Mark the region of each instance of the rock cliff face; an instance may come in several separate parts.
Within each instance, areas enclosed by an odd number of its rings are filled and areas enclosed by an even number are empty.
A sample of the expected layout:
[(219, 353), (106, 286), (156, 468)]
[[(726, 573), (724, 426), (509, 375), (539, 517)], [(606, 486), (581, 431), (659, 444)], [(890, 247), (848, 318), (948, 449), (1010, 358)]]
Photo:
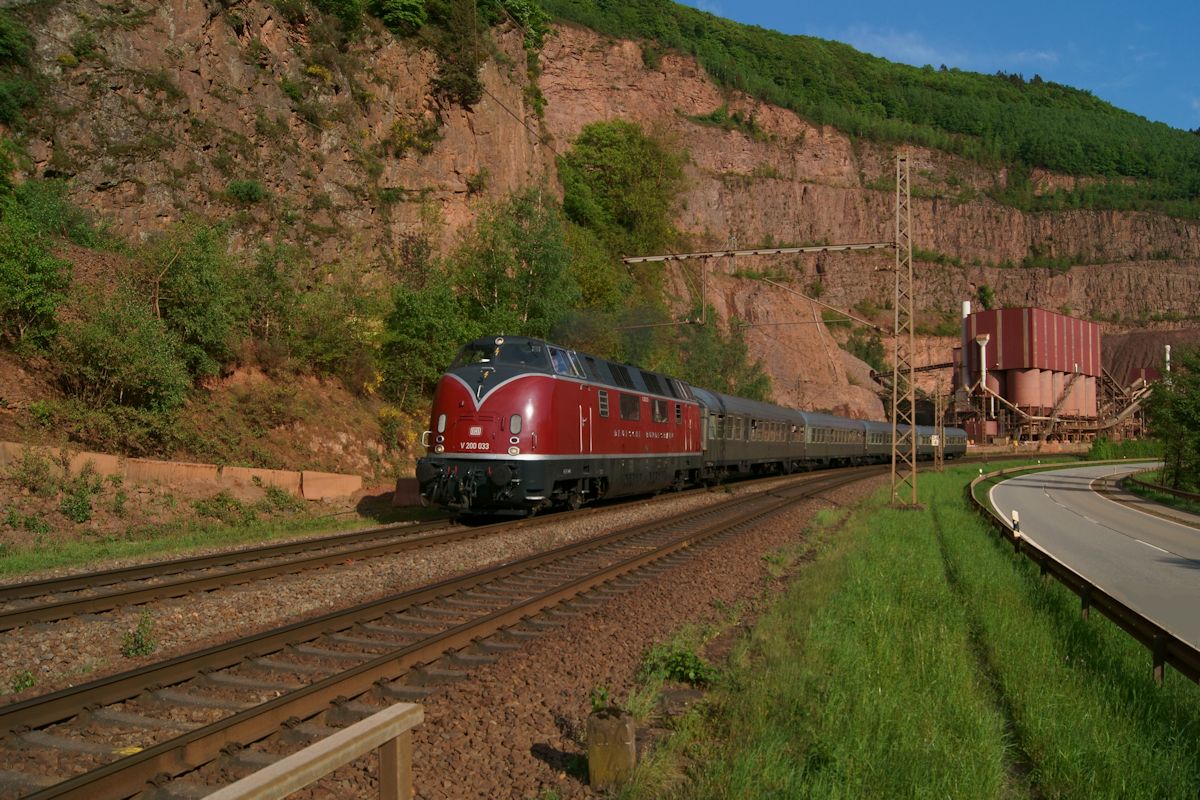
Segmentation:
[[(530, 105), (520, 36), (497, 30), (497, 54), (484, 68), (485, 97), (471, 112), (439, 105), (431, 96), (432, 56), (376, 28), (342, 51), (317, 20), (285, 22), (276, 7), (262, 1), (130, 0), (115, 7), (88, 1), (51, 4), (34, 28), (43, 69), (53, 75), (54, 112), (43, 117), (29, 144), (41, 174), (71, 176), (75, 200), (111, 220), (118, 232), (144, 236), (192, 213), (235, 216), (244, 247), (271, 239), (301, 244), (323, 262), (353, 258), (388, 265), (408, 234), (425, 234), (443, 251), (474, 216), (480, 200), (540, 182), (554, 185), (554, 159), (589, 122), (617, 118), (636, 120), (689, 153), (688, 182), (676, 219), (696, 248), (883, 241), (893, 238), (893, 152), (717, 87), (689, 57), (666, 55), (655, 69), (645, 67), (640, 46), (572, 27), (558, 27), (542, 53), (540, 87), (548, 103), (540, 119)], [(1200, 224), (1150, 214), (1082, 211), (1029, 214), (995, 204), (980, 192), (1008, 177), (938, 152), (913, 148), (913, 233), (918, 252), (918, 300), (931, 320), (944, 320), (987, 284), (1000, 304), (1042, 306), (1094, 318), (1129, 320), (1159, 315), (1190, 319), (1200, 314)], [(885, 309), (892, 295), (891, 253), (878, 251), (709, 263), (710, 297), (720, 316), (745, 319), (752, 352), (765, 360), (780, 402), (879, 418), (883, 408), (839, 350), (815, 306), (792, 292), (732, 274), (739, 269), (773, 274), (794, 288), (845, 309), (865, 301)], [(726, 129), (696, 120), (723, 106), (753, 116), (754, 130)], [(257, 180), (269, 195), (261, 202), (239, 205), (227, 191), (231, 180)], [(1003, 267), (1034, 255), (1068, 258), (1079, 266), (1066, 270)], [(73, 65), (72, 42), (91, 34), (92, 51)], [(933, 361), (948, 360), (949, 339), (926, 356)], [(1062, 176), (1038, 175), (1045, 187), (1063, 183)], [(677, 274), (681, 303), (690, 284)]]

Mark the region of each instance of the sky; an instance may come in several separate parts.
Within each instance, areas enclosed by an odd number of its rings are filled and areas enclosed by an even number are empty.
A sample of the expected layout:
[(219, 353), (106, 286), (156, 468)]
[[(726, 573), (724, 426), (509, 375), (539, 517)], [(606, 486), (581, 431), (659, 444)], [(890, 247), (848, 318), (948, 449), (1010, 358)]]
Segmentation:
[(876, 0), (806, 3), (799, 0), (678, 0), (683, 3), (726, 18), (787, 33), (807, 35), (844, 42), (867, 53), (916, 66), (928, 64), (991, 74), (999, 70), (1042, 78), (1089, 91), (1101, 99), (1146, 118), (1188, 130), (1200, 128), (1200, 0), (1136, 0), (1083, 2), (1079, 0), (1008, 0), (991, 3), (938, 1), (908, 4)]

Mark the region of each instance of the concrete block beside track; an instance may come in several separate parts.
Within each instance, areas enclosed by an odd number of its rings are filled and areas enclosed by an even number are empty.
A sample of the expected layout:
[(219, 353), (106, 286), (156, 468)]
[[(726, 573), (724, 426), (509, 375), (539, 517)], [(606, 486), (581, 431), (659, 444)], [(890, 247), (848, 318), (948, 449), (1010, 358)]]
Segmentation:
[(136, 483), (156, 483), (174, 485), (188, 485), (201, 484), (216, 485), (219, 480), (219, 469), (217, 465), (179, 462), (167, 462), (136, 458), (127, 459), (125, 476), (130, 481)]
[(114, 455), (90, 452), (82, 452), (72, 455), (69, 468), (72, 474), (79, 474), (89, 462), (97, 474), (103, 476), (124, 475), (125, 471), (120, 457)]
[(221, 485), (241, 499), (248, 499), (260, 497), (263, 492), (255, 482), (255, 477), (263, 487), (274, 486), (286, 491), (290, 496), (301, 497), (301, 472), (292, 471), (224, 466), (220, 472)]
[(338, 498), (351, 496), (362, 489), (362, 476), (319, 472), (306, 470), (301, 473), (301, 482), (302, 496), (307, 500), (318, 500)]

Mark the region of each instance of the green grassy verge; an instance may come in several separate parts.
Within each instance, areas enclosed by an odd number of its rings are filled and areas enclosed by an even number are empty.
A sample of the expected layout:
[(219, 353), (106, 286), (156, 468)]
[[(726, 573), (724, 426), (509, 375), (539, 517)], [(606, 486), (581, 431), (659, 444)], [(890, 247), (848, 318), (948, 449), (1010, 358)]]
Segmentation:
[[(1200, 514), (1200, 502), (1183, 498), (1153, 489), (1134, 481), (1125, 481), (1124, 488), (1133, 493), (1157, 503), (1175, 508), (1195, 514)], [(1160, 484), (1162, 480), (1162, 470), (1155, 470), (1142, 473), (1136, 476), (1138, 480), (1148, 484)]]
[(1152, 683), (1149, 654), (1103, 618), (1081, 619), (1077, 599), (1012, 552), (965, 503), (962, 489), (977, 467), (956, 467), (941, 475), (923, 474), (920, 483), (923, 511), (896, 511), (879, 496), (856, 511), (834, 535), (825, 536), (819, 560), (801, 570), (785, 597), (763, 616), (735, 656), (705, 712), (685, 721), (667, 749), (688, 779), (629, 789), (629, 797), (730, 798), (827, 798), (896, 797), (1010, 798), (1039, 797), (1118, 798), (1194, 797), (1200, 778), (1200, 688), (1172, 673), (1162, 689)]
[(300, 536), (329, 534), (360, 529), (386, 523), (428, 517), (428, 512), (422, 509), (401, 511), (382, 520), (353, 514), (291, 517), (258, 520), (234, 525), (192, 520), (143, 526), (117, 534), (106, 534), (95, 538), (48, 544), (38, 547), (0, 553), (0, 580), (42, 570), (83, 566), (96, 567), (106, 561), (155, 557), (170, 558), (184, 557), (197, 550), (269, 543), (274, 540)]

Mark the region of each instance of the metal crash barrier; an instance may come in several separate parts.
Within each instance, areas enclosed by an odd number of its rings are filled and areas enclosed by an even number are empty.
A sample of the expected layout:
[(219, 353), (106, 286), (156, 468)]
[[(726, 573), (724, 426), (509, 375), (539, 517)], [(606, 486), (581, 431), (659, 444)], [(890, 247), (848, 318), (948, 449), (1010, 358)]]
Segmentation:
[[(1008, 540), (1016, 552), (1021, 553), (1037, 564), (1043, 575), (1050, 575), (1081, 598), (1081, 613), (1086, 617), (1092, 608), (1098, 611), (1148, 649), (1152, 653), (1154, 679), (1160, 684), (1164, 677), (1165, 665), (1169, 664), (1192, 681), (1200, 682), (1200, 651), (1153, 621), (1141, 615), (1041, 548), (1021, 534), (1019, 523), (1015, 525), (1006, 520), (987, 504), (976, 497), (975, 490), (978, 485), (994, 478), (1063, 467), (1059, 465), (1038, 465), (1001, 470), (980, 475), (971, 481), (966, 490), (968, 501), (993, 524), (1000, 536)], [(1128, 461), (1089, 461), (1088, 465), (1122, 464)]]
[(281, 760), (208, 796), (208, 800), (275, 800), (307, 786), (338, 768), (378, 747), (380, 755), (380, 800), (410, 800), (413, 795), (412, 760), (412, 729), (424, 720), (423, 707), (417, 704), (401, 703), (383, 710)]

